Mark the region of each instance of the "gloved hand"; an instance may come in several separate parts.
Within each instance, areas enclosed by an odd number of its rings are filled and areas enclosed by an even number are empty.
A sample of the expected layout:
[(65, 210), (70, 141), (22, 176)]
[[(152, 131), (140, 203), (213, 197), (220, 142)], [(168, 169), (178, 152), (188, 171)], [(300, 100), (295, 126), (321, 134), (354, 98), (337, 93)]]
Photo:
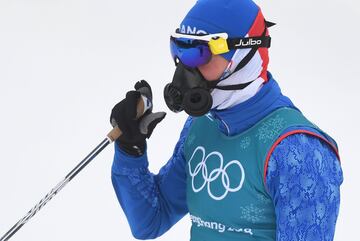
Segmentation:
[[(134, 85), (135, 90), (127, 92), (126, 98), (114, 106), (111, 113), (110, 121), (113, 126), (118, 126), (122, 132), (122, 135), (116, 141), (120, 148), (128, 154), (134, 156), (141, 156), (145, 151), (146, 142), (145, 139), (150, 137), (157, 124), (163, 120), (166, 114), (165, 112), (160, 112), (152, 113), (152, 93), (150, 85), (145, 80), (141, 80)], [(140, 118), (136, 119), (137, 111), (137, 104), (142, 95), (146, 97), (151, 102), (151, 106)]]

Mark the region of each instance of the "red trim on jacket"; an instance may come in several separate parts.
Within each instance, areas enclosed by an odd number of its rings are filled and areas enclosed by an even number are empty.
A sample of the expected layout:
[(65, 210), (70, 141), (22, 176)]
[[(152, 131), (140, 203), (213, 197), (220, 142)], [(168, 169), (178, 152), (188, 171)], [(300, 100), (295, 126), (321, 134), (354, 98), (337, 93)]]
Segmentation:
[(266, 187), (266, 176), (268, 167), (268, 163), (272, 153), (276, 147), (282, 140), (291, 135), (301, 133), (311, 135), (319, 138), (329, 144), (335, 152), (339, 160), (340, 160), (340, 158), (337, 147), (332, 143), (322, 136), (318, 134), (314, 133), (310, 131), (304, 130), (293, 130), (279, 137), (279, 139), (273, 144), (268, 153), (265, 161), (264, 172), (264, 183)]

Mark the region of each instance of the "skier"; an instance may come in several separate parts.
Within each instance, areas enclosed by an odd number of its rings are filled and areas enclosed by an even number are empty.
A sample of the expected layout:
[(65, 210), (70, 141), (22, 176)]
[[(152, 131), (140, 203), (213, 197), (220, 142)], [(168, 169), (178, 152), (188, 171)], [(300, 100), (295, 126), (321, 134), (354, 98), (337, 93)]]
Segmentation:
[(172, 82), (165, 87), (164, 94), (168, 107), (175, 112), (185, 110), (189, 115), (180, 134), (172, 156), (156, 176), (149, 171), (146, 150), (146, 141), (156, 126), (165, 116), (164, 112), (153, 113), (151, 108), (139, 119), (135, 119), (137, 102), (142, 98), (152, 100), (150, 85), (144, 81), (136, 83), (135, 90), (129, 91), (124, 99), (113, 108), (111, 115), (112, 125), (117, 124), (124, 133), (116, 142), (112, 174), (113, 186), (135, 238), (142, 239), (153, 239), (163, 234), (189, 212), (192, 224), (191, 231), (191, 241), (276, 241), (326, 241), (333, 240), (340, 201), (340, 186), (343, 179), (337, 146), (333, 139), (313, 123), (307, 120), (289, 98), (283, 95), (278, 84), (268, 70), (270, 39), (268, 28), (273, 24), (265, 20), (259, 7), (251, 0), (198, 0), (185, 17), (179, 28), (170, 38), (171, 52), (176, 68)]

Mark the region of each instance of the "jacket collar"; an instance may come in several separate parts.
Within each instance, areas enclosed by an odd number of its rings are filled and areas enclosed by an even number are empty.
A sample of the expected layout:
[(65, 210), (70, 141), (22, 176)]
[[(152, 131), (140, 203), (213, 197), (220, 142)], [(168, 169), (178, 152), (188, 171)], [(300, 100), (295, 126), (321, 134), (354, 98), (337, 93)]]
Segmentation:
[(289, 107), (296, 108), (288, 97), (282, 95), (281, 90), (277, 82), (273, 79), (272, 75), (268, 71), (268, 80), (256, 94), (252, 97), (244, 102), (240, 103), (233, 107), (223, 110), (219, 110), (213, 109), (209, 112), (214, 119), (218, 120), (220, 129), (222, 132), (228, 135), (235, 135), (240, 133), (246, 130), (255, 124), (267, 115), (273, 111), (278, 108), (285, 107)]

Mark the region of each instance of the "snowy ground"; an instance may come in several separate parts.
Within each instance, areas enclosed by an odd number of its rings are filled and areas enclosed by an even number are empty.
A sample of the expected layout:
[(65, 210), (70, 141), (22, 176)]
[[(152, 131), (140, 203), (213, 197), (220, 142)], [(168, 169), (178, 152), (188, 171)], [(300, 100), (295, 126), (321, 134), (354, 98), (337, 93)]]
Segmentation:
[[(174, 69), (168, 49), (168, 39), (194, 1), (174, 1), (156, 0), (150, 1), (38, 0), (2, 0), (0, 4), (0, 218), (0, 237), (54, 186), (90, 151), (101, 141), (109, 129), (109, 114), (113, 105), (123, 97), (136, 81), (144, 78), (153, 85), (155, 110), (167, 110), (162, 97), (163, 86), (171, 80)], [(345, 177), (345, 181), (342, 187), (342, 203), (335, 240), (354, 240), (357, 235), (356, 218), (360, 216), (358, 205), (360, 201), (355, 177), (360, 166), (356, 151), (359, 132), (359, 75), (358, 20), (360, 16), (360, 4), (356, 0), (276, 1), (259, 2), (267, 19), (279, 24), (270, 30), (273, 38), (270, 69), (284, 91), (308, 117), (335, 138), (339, 143)], [(47, 240), (57, 241), (72, 240), (133, 240), (125, 218), (118, 204), (111, 185), (110, 174), (113, 151), (112, 146), (107, 149), (11, 239), (28, 241)], [(156, 172), (170, 156), (183, 122), (186, 118), (185, 114), (174, 115), (168, 111), (168, 115), (155, 131), (149, 143), (149, 156), (152, 170)], [(190, 217), (185, 217), (173, 229), (157, 240), (189, 240)]]

